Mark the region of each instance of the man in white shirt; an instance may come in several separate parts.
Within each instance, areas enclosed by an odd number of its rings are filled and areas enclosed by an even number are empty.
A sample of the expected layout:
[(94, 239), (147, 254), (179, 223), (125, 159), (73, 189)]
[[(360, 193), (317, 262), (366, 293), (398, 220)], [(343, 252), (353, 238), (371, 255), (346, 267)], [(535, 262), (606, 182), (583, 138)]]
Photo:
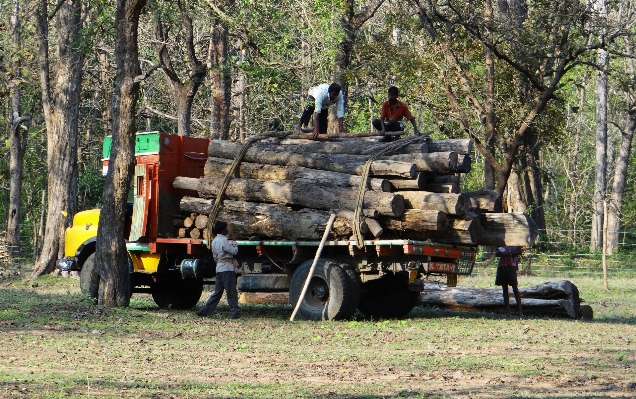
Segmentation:
[(234, 266), (234, 257), (238, 252), (238, 247), (236, 241), (228, 239), (228, 232), (227, 223), (222, 221), (217, 221), (214, 226), (213, 233), (217, 234), (212, 243), (212, 249), (213, 257), (216, 263), (216, 269), (215, 290), (206, 303), (196, 314), (202, 317), (206, 317), (212, 314), (215, 310), (225, 290), (230, 310), (230, 319), (237, 319), (241, 317), (241, 312), (238, 305), (238, 295), (236, 283), (236, 278)]
[(340, 133), (344, 132), (343, 120), (344, 116), (344, 98), (339, 83), (328, 84), (326, 83), (310, 88), (308, 93), (307, 104), (295, 129), (300, 131), (302, 126), (307, 126), (313, 113), (314, 119), (314, 126), (313, 139), (317, 138), (319, 134), (324, 134), (327, 132), (328, 120), (328, 110), (330, 106), (336, 104), (336, 115), (338, 119)]

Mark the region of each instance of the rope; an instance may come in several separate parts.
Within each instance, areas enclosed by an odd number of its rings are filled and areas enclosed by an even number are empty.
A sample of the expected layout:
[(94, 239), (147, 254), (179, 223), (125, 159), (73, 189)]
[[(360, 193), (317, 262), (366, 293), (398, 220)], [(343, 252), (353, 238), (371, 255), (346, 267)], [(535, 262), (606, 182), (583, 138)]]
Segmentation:
[(215, 222), (221, 207), (222, 198), (236, 170), (240, 164), (245, 154), (253, 143), (265, 139), (273, 137), (283, 138), (288, 136), (290, 132), (266, 132), (261, 135), (256, 136), (252, 136), (247, 139), (234, 159), (225, 177), (221, 187), (217, 194), (217, 196), (212, 210), (208, 218), (208, 220), (205, 237), (207, 247), (211, 248), (212, 227)]
[(366, 189), (368, 176), (373, 162), (383, 155), (390, 152), (398, 150), (407, 145), (419, 140), (428, 138), (425, 136), (411, 136), (394, 142), (393, 142), (373, 152), (370, 157), (366, 162), (361, 176), (362, 178), (358, 191), (357, 200), (352, 223), (352, 228), (355, 238), (357, 247), (361, 249), (364, 245), (364, 240), (360, 230), (362, 211), (364, 196)]

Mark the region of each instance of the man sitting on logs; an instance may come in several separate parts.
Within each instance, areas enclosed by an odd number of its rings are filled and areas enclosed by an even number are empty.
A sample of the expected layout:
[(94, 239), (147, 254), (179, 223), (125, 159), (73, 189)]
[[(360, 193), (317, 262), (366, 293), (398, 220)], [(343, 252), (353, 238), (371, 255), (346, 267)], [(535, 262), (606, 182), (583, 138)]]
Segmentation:
[(382, 132), (384, 136), (380, 141), (389, 142), (393, 140), (393, 136), (385, 136), (386, 131), (404, 131), (404, 124), (403, 119), (405, 118), (412, 123), (416, 135), (420, 134), (414, 118), (407, 106), (402, 102), (397, 99), (399, 95), (399, 89), (394, 86), (388, 87), (388, 101), (385, 101), (382, 105), (380, 114), (380, 118), (374, 118), (372, 122), (374, 128)]
[(514, 294), (518, 309), (520, 318), (525, 318), (522, 311), (521, 298), (518, 288), (517, 273), (519, 257), (522, 253), (522, 248), (518, 246), (507, 246), (503, 247), (499, 247), (497, 253), (500, 257), (495, 280), (495, 285), (502, 285), (504, 303), (508, 317), (510, 317), (509, 291), (508, 286), (511, 286)]
[(339, 129), (339, 134), (344, 132), (343, 122), (344, 114), (344, 98), (339, 84), (335, 83), (329, 84), (325, 83), (309, 89), (305, 108), (295, 129), (300, 131), (303, 126), (307, 126), (313, 114), (314, 118), (314, 130), (312, 138), (316, 139), (318, 135), (327, 133), (328, 121), (328, 109), (331, 105), (336, 104), (336, 115), (338, 119)]

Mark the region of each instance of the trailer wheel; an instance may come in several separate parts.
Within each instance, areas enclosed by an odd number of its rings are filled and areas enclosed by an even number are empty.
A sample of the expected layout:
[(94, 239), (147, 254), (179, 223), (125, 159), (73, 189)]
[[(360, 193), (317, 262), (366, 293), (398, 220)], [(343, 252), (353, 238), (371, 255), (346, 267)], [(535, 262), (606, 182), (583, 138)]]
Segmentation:
[[(350, 317), (349, 313), (353, 297), (350, 279), (347, 273), (337, 262), (326, 259), (319, 259), (305, 296), (297, 312), (306, 320), (338, 320)], [(295, 306), (298, 301), (313, 261), (309, 260), (300, 265), (292, 276), (290, 284), (290, 302)]]
[(352, 297), (349, 303), (349, 307), (346, 313), (345, 318), (349, 318), (353, 317), (359, 306), (362, 295), (362, 284), (360, 276), (351, 265), (345, 263), (341, 263), (340, 265), (348, 276), (351, 288)]
[(153, 285), (151, 292), (154, 301), (159, 308), (182, 309), (189, 309), (194, 307), (200, 299), (203, 289), (203, 281), (200, 279), (182, 279), (180, 275), (175, 275), (174, 278), (168, 278)]
[(407, 279), (392, 274), (388, 274), (376, 279), (363, 284), (364, 293), (359, 306), (359, 310), (368, 317), (376, 319), (389, 318), (401, 318), (407, 315), (415, 306), (418, 302), (419, 298), (419, 292), (410, 291), (407, 286)]
[(95, 266), (95, 252), (89, 255), (83, 264), (79, 274), (80, 278), (80, 286), (81, 292), (88, 295), (92, 298), (96, 300), (98, 298), (100, 277), (99, 272)]

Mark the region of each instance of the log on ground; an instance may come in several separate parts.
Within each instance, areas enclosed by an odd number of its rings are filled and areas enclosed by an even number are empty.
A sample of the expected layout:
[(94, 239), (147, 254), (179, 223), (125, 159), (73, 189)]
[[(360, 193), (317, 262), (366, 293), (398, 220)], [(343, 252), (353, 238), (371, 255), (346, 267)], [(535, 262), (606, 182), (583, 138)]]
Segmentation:
[[(575, 319), (581, 319), (584, 315), (576, 286), (568, 281), (557, 281), (545, 283), (530, 287), (519, 287), (521, 297), (522, 307), (524, 314), (547, 316), (569, 317)], [(449, 287), (431, 284), (425, 284), (424, 291), (421, 295), (421, 305), (461, 311), (490, 311), (503, 314), (506, 310), (504, 304), (501, 288)], [(516, 302), (511, 290), (509, 291), (511, 312), (516, 314)]]

